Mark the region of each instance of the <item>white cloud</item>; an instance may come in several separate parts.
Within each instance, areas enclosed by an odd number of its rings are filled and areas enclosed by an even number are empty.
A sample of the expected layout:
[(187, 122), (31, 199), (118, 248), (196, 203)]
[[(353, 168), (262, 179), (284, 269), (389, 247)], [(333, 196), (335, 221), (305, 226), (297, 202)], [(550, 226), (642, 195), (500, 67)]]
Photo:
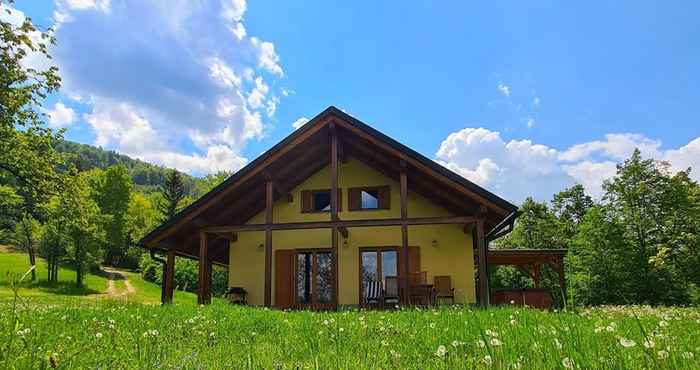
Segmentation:
[(305, 117), (300, 117), (292, 123), (292, 127), (295, 129), (298, 129), (308, 122), (309, 122), (309, 119)]
[(508, 85), (501, 81), (499, 81), (497, 85), (497, 88), (502, 95), (506, 97), (510, 97), (510, 89)]
[(66, 127), (70, 125), (75, 122), (76, 115), (73, 109), (64, 105), (62, 102), (57, 102), (52, 109), (44, 111), (48, 117), (48, 125), (52, 128), (61, 128)]
[[(45, 55), (38, 51), (26, 47), (22, 47), (26, 53), (25, 57), (21, 61), (22, 66), (26, 68), (31, 68), (40, 71), (47, 70), (51, 64), (49, 59)], [(25, 13), (11, 6), (4, 3), (0, 3), (0, 20), (8, 23), (15, 28), (21, 26), (24, 22), (26, 18)], [(35, 46), (46, 42), (42, 39), (41, 32), (38, 31), (28, 32), (28, 37)]]
[(676, 150), (669, 150), (664, 153), (663, 159), (670, 162), (672, 169), (678, 171), (687, 169), (688, 167), (692, 167), (693, 171), (691, 175), (700, 182), (700, 136), (686, 145)]
[(660, 155), (659, 149), (661, 145), (660, 141), (647, 138), (640, 134), (622, 133), (617, 134), (606, 134), (604, 140), (593, 141), (575, 145), (562, 153), (560, 159), (567, 161), (576, 161), (590, 157), (594, 155), (604, 155), (619, 160), (627, 159), (633, 152), (635, 148), (639, 148), (644, 156), (657, 159)]
[[(452, 170), (502, 196), (515, 202), (521, 202), (528, 196), (532, 196), (541, 201), (550, 200), (553, 194), (575, 183), (581, 183), (589, 193), (597, 197), (602, 196), (602, 182), (616, 174), (616, 164), (629, 157), (636, 146), (640, 149), (645, 157), (671, 161), (672, 169), (679, 170), (689, 166), (700, 169), (700, 137), (676, 150), (661, 151), (659, 140), (652, 140), (638, 134), (607, 134), (604, 140), (594, 141), (578, 144), (562, 151), (526, 140), (518, 140), (504, 141), (499, 133), (483, 128), (465, 128), (448, 136), (441, 144), (436, 154), (437, 161)], [(696, 180), (700, 180), (700, 172), (691, 174)]]
[(193, 153), (187, 154), (170, 150), (165, 141), (153, 128), (150, 122), (133, 107), (125, 103), (117, 103), (98, 99), (94, 104), (93, 112), (84, 115), (84, 119), (92, 127), (96, 137), (95, 144), (104, 147), (119, 147), (120, 151), (135, 158), (150, 162), (157, 163), (183, 171), (198, 174), (209, 173), (243, 167), (248, 161), (239, 155), (226, 145), (217, 144), (207, 146), (204, 154)]
[(270, 42), (260, 40), (256, 37), (252, 37), (251, 40), (252, 45), (257, 48), (258, 52), (258, 65), (266, 70), (271, 73), (281, 76), (283, 75), (283, 71), (279, 63), (280, 58), (275, 51), (274, 45)]
[(247, 35), (243, 21), (247, 7), (246, 0), (181, 0), (120, 2), (101, 0), (57, 0), (57, 37), (60, 41), (52, 51), (63, 78), (63, 93), (67, 96), (80, 96), (88, 108), (88, 114), (84, 116), (95, 134), (95, 142), (114, 150), (198, 174), (220, 169), (237, 170), (247, 161), (241, 154), (249, 141), (261, 139), (266, 131), (266, 119), (273, 117), (283, 92), (274, 82), (283, 72), (273, 44)]

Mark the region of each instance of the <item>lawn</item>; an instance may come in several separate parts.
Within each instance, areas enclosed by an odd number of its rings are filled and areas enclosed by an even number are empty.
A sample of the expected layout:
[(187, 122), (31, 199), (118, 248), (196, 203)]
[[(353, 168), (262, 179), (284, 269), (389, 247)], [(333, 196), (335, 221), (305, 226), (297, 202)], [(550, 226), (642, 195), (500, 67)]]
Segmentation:
[[(76, 275), (74, 270), (64, 267), (59, 268), (59, 281), (55, 283), (46, 282), (47, 266), (43, 259), (37, 258), (37, 281), (32, 282), (27, 275), (20, 285), (18, 291), (21, 297), (31, 298), (29, 297), (42, 298), (42, 302), (53, 301), (61, 302), (73, 299), (81, 300), (87, 298), (111, 299), (107, 296), (108, 274), (103, 271), (93, 271), (85, 275), (83, 288), (77, 288), (75, 283)], [(3, 246), (0, 250), (0, 299), (12, 297), (13, 293), (10, 287), (10, 279), (17, 280), (29, 270), (29, 262), (26, 253), (20, 253)], [(143, 280), (139, 273), (126, 271), (122, 271), (134, 289), (133, 293), (127, 294), (121, 294), (116, 299), (122, 302), (131, 302), (151, 304), (160, 304), (161, 289), (159, 285)], [(174, 300), (179, 303), (196, 305), (197, 298), (195, 294), (188, 292), (174, 291)], [(127, 289), (125, 279), (115, 279), (114, 284), (116, 292), (123, 293)]]
[(63, 368), (267, 368), (287, 369), (308, 368), (439, 368), (517, 368), (540, 369), (583, 368), (630, 369), (649, 368), (700, 369), (700, 310), (693, 308), (611, 307), (554, 313), (519, 308), (505, 308), (482, 310), (459, 307), (447, 307), (435, 310), (410, 309), (387, 312), (369, 312), (354, 310), (321, 313), (307, 312), (290, 312), (231, 306), (220, 301), (205, 307), (179, 304), (160, 306), (100, 301), (96, 305), (74, 300), (66, 304), (44, 304), (41, 298), (29, 298), (13, 313), (10, 300), (0, 302), (0, 368), (42, 368), (53, 364)]
[[(31, 282), (28, 275), (21, 285), (20, 293), (25, 296), (64, 295), (81, 296), (98, 294), (105, 292), (108, 283), (106, 275), (101, 273), (90, 273), (85, 275), (83, 288), (77, 288), (75, 282), (76, 278), (76, 274), (74, 270), (60, 266), (58, 275), (59, 281), (56, 283), (50, 283), (46, 280), (47, 276), (47, 265), (43, 259), (38, 258), (36, 268), (37, 278), (37, 282)], [(0, 254), (0, 297), (6, 297), (12, 295), (9, 285), (9, 279), (17, 279), (27, 272), (29, 268), (29, 261), (26, 253), (19, 253), (5, 248)]]

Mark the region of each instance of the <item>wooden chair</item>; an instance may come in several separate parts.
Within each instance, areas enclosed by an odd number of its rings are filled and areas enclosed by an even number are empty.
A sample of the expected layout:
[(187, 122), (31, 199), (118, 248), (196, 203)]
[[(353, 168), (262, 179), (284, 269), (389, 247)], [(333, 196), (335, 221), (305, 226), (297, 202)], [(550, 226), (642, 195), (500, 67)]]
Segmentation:
[(396, 276), (385, 276), (385, 289), (383, 297), (383, 304), (385, 308), (389, 305), (392, 307), (399, 304), (400, 300), (399, 282), (399, 278)]
[(427, 286), (427, 272), (423, 271), (418, 272), (414, 272), (409, 275), (409, 297), (411, 304), (430, 305), (431, 301), (430, 292)]
[(383, 289), (381, 281), (370, 281), (365, 284), (363, 292), (363, 304), (370, 307), (372, 306), (379, 307), (382, 302), (383, 298)]
[(449, 299), (453, 305), (454, 303), (454, 289), (451, 283), (451, 276), (434, 276), (434, 286), (436, 293), (436, 298), (435, 296), (436, 303), (441, 299), (445, 300)]

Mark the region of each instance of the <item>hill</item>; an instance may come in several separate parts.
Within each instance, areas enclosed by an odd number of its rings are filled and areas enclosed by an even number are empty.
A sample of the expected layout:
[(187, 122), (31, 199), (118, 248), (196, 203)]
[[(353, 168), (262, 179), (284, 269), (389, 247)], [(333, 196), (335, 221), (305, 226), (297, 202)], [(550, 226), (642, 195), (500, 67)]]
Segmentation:
[[(89, 170), (95, 168), (105, 168), (122, 163), (129, 171), (133, 181), (136, 186), (144, 190), (155, 190), (163, 183), (169, 169), (165, 167), (156, 165), (112, 151), (89, 145), (68, 141), (63, 141), (56, 146), (58, 152), (69, 154), (68, 163), (75, 165), (80, 171)], [(196, 178), (183, 173), (183, 179), (186, 192), (189, 195), (193, 195), (195, 191)]]

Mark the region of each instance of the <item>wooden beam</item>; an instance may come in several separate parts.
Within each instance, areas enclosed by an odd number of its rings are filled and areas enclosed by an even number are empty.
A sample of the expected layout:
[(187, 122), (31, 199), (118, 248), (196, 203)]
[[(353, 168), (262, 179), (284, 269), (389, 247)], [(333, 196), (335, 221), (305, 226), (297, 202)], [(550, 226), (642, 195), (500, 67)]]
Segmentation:
[(425, 165), (421, 162), (412, 158), (402, 151), (401, 151), (365, 132), (361, 129), (348, 122), (339, 119), (338, 123), (348, 130), (379, 148), (381, 148), (393, 155), (405, 161), (412, 166), (437, 179), (456, 190), (482, 204), (486, 204), (497, 213), (502, 215), (506, 213), (507, 211), (484, 197), (472, 191), (465, 188), (448, 177), (440, 173)]
[(349, 233), (347, 227), (341, 226), (340, 227), (339, 225), (338, 230), (343, 237), (343, 238), (347, 239), (349, 235)]
[(293, 202), (293, 198), (289, 188), (284, 185), (279, 179), (274, 179), (268, 171), (264, 171), (263, 176), (266, 181), (271, 181), (275, 183), (274, 190), (275, 194), (277, 197), (277, 199), (281, 199), (289, 203)]
[(199, 304), (206, 304), (210, 303), (210, 298), (207, 294), (208, 289), (207, 288), (208, 279), (207, 278), (207, 269), (209, 264), (208, 249), (208, 236), (206, 232), (202, 231), (200, 233), (199, 263), (198, 303)]
[(409, 282), (410, 278), (410, 269), (408, 245), (408, 226), (406, 222), (408, 218), (407, 209), (407, 184), (406, 163), (402, 160), (400, 164), (400, 214), (402, 223), (401, 227), (402, 247), (401, 251), (404, 264), (404, 269), (405, 275), (403, 279), (403, 297), (405, 305), (409, 303), (410, 295), (409, 291), (410, 287)]
[[(276, 162), (279, 158), (293, 149), (299, 144), (305, 141), (314, 134), (323, 128), (330, 118), (326, 117), (321, 120), (318, 124), (311, 126), (307, 129), (303, 129), (298, 136), (290, 137), (289, 142), (280, 142), (263, 156), (255, 160), (246, 166), (241, 172), (247, 170), (245, 174), (238, 178), (236, 182), (241, 184), (255, 176), (261, 171), (271, 164)], [(236, 188), (236, 186), (229, 186), (212, 196), (200, 198), (202, 202), (185, 215), (173, 225), (149, 241), (149, 246), (156, 246), (157, 242), (173, 234), (183, 225), (206, 210), (213, 204), (220, 202), (225, 196)], [(200, 203), (200, 201), (195, 202)]]
[(405, 218), (405, 220), (393, 218), (381, 219), (367, 219), (349, 220), (327, 221), (295, 222), (291, 223), (249, 224), (225, 226), (214, 226), (203, 229), (208, 232), (233, 232), (256, 231), (263, 231), (267, 229), (276, 230), (319, 229), (337, 227), (370, 227), (412, 225), (430, 225), (453, 224), (464, 224), (475, 223), (480, 219), (470, 216), (453, 216), (449, 217)]
[(174, 272), (176, 251), (173, 249), (169, 249), (168, 251), (166, 263), (165, 268), (166, 268), (164, 285), (165, 293), (165, 303), (172, 303), (173, 299), (174, 287)]
[(265, 218), (267, 226), (265, 229), (265, 263), (264, 274), (265, 272), (264, 281), (264, 304), (267, 308), (271, 306), (272, 268), (272, 229), (268, 226), (273, 223), (273, 207), (274, 187), (272, 181), (266, 181), (266, 201)]
[[(330, 132), (331, 148), (330, 152), (331, 172), (331, 220), (334, 222), (338, 221), (338, 139), (338, 135), (335, 124), (336, 123), (332, 122), (329, 124)], [(338, 226), (334, 224), (331, 230), (332, 266), (333, 276), (333, 303), (337, 305), (338, 281)]]
[(484, 221), (479, 219), (476, 223), (476, 231), (475, 235), (479, 260), (478, 258), (479, 286), (479, 290), (480, 302), (482, 307), (488, 307), (490, 298), (489, 287), (488, 267), (487, 258), (487, 249), (484, 232)]

